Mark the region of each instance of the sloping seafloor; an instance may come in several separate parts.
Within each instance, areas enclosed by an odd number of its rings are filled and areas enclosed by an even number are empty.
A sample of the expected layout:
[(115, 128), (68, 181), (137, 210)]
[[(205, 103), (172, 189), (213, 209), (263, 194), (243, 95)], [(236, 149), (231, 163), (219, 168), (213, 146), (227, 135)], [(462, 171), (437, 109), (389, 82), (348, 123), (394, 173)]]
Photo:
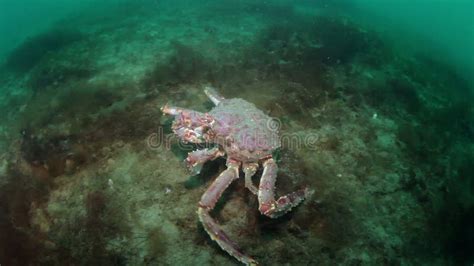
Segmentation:
[(198, 222), (196, 213), (197, 203), (206, 188), (225, 166), (223, 159), (207, 164), (200, 175), (192, 176), (182, 164), (188, 150), (180, 148), (175, 138), (155, 136), (170, 134), (170, 119), (162, 116), (158, 108), (167, 103), (202, 111), (210, 110), (211, 104), (202, 91), (203, 85), (214, 85), (226, 96), (244, 98), (280, 121), (282, 134), (291, 138), (276, 155), (280, 169), (276, 188), (279, 195), (307, 185), (315, 190), (314, 196), (280, 219), (268, 219), (258, 214), (258, 201), (244, 187), (242, 178), (231, 185), (213, 215), (246, 252), (265, 265), (446, 265), (472, 262), (474, 209), (473, 130), (472, 89), (448, 67), (432, 58), (396, 47), (366, 26), (359, 25), (347, 17), (325, 14), (316, 8), (243, 3), (230, 5), (221, 1), (217, 4), (144, 6), (140, 4), (88, 11), (60, 22), (49, 31), (29, 39), (10, 54), (2, 68), (0, 103), (2, 118), (0, 126), (0, 264), (6, 265), (235, 265), (235, 261), (210, 240)]

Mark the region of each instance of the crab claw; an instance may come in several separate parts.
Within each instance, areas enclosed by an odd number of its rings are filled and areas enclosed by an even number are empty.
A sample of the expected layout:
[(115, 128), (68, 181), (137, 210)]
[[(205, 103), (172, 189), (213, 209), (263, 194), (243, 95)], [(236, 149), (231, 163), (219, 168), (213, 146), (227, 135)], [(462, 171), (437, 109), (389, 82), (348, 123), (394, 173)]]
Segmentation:
[(161, 108), (162, 112), (166, 114), (171, 115), (175, 117), (172, 127), (173, 130), (176, 135), (181, 138), (181, 140), (185, 142), (198, 143), (202, 143), (210, 140), (213, 136), (210, 131), (210, 127), (214, 121), (214, 118), (208, 114), (182, 108), (169, 106), (168, 103)]
[(167, 102), (163, 107), (160, 108), (160, 109), (162, 112), (166, 114), (175, 116), (178, 115), (183, 112), (184, 109), (176, 107), (170, 107)]
[(185, 160), (189, 170), (194, 174), (199, 174), (204, 164), (205, 163), (210, 160), (213, 160), (224, 155), (225, 154), (221, 151), (216, 147), (217, 148), (210, 149), (206, 149), (198, 150), (188, 153), (188, 157)]

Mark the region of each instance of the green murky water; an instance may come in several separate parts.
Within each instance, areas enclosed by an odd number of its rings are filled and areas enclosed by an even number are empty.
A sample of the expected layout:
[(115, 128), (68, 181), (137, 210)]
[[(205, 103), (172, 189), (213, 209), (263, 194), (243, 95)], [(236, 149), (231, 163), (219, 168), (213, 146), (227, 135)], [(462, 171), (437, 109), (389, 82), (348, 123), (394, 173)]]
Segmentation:
[[(202, 90), (213, 85), (225, 98), (243, 98), (272, 118), (271, 123), (256, 124), (278, 130), (282, 146), (271, 153), (279, 168), (275, 191), (277, 197), (307, 186), (314, 193), (284, 216), (272, 220), (259, 212), (259, 199), (246, 188), (243, 173), (225, 191), (210, 214), (243, 252), (263, 265), (471, 265), (474, 261), (474, 166), (473, 72), (474, 68), (474, 7), (471, 1), (250, 1), (244, 0), (198, 1), (25, 1), (0, 1), (0, 228), (0, 265), (235, 265), (239, 262), (222, 250), (205, 232), (196, 213), (201, 196), (226, 167), (225, 156), (205, 163), (199, 175), (188, 171), (184, 162), (188, 152), (206, 146), (181, 142), (173, 133), (172, 118), (159, 111), (165, 103), (206, 113), (214, 106)], [(252, 180), (257, 185), (263, 173), (262, 164)]]

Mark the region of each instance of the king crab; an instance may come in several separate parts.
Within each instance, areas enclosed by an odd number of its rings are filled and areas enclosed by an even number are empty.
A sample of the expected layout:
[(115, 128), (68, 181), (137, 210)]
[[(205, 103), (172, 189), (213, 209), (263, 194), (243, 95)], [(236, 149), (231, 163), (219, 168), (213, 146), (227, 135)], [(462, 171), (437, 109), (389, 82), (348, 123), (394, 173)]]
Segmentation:
[[(197, 150), (189, 153), (186, 162), (191, 170), (198, 173), (205, 162), (227, 155), (226, 168), (216, 179), (202, 196), (198, 205), (198, 216), (205, 230), (210, 236), (222, 249), (241, 262), (248, 265), (256, 265), (257, 263), (253, 258), (241, 252), (239, 248), (227, 235), (209, 214), (224, 191), (234, 180), (238, 178), (240, 169), (244, 171), (245, 181), (245, 187), (258, 197), (259, 211), (270, 218), (276, 218), (286, 213), (305, 199), (309, 193), (307, 188), (282, 196), (275, 200), (274, 193), (277, 171), (277, 165), (272, 157), (272, 152), (280, 147), (278, 129), (271, 125), (272, 119), (252, 104), (242, 99), (225, 99), (212, 88), (206, 87), (205, 92), (215, 106), (210, 112), (206, 113), (165, 105), (161, 109), (163, 113), (174, 116), (172, 128), (175, 134), (184, 142), (217, 144), (216, 148)], [(258, 189), (253, 183), (251, 179), (261, 165), (263, 170)]]

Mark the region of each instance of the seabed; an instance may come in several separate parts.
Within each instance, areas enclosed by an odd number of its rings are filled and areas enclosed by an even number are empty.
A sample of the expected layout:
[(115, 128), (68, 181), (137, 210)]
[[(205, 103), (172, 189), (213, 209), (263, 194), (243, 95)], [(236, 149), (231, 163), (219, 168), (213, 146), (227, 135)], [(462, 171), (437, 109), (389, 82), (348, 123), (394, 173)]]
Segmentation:
[(172, 135), (169, 118), (162, 115), (159, 108), (167, 103), (204, 112), (213, 106), (202, 91), (205, 85), (212, 85), (228, 98), (243, 98), (278, 120), (281, 133), (289, 141), (275, 154), (279, 168), (276, 194), (280, 195), (307, 186), (314, 190), (313, 196), (283, 218), (271, 219), (259, 215), (257, 198), (246, 190), (243, 177), (229, 187), (213, 215), (245, 252), (264, 265), (462, 265), (473, 261), (474, 233), (472, 226), (474, 219), (474, 125), (472, 87), (449, 67), (436, 59), (396, 45), (381, 33), (348, 17), (313, 6), (240, 2), (230, 5), (225, 1), (179, 4), (144, 4), (137, 1), (104, 10), (88, 10), (58, 22), (49, 30), (27, 40), (8, 55), (0, 72), (0, 265), (236, 265), (237, 261), (221, 250), (205, 233), (197, 218), (197, 203), (209, 184), (225, 167), (224, 159), (208, 163), (199, 175), (190, 175), (183, 163), (186, 153), (195, 147), (183, 147)]

